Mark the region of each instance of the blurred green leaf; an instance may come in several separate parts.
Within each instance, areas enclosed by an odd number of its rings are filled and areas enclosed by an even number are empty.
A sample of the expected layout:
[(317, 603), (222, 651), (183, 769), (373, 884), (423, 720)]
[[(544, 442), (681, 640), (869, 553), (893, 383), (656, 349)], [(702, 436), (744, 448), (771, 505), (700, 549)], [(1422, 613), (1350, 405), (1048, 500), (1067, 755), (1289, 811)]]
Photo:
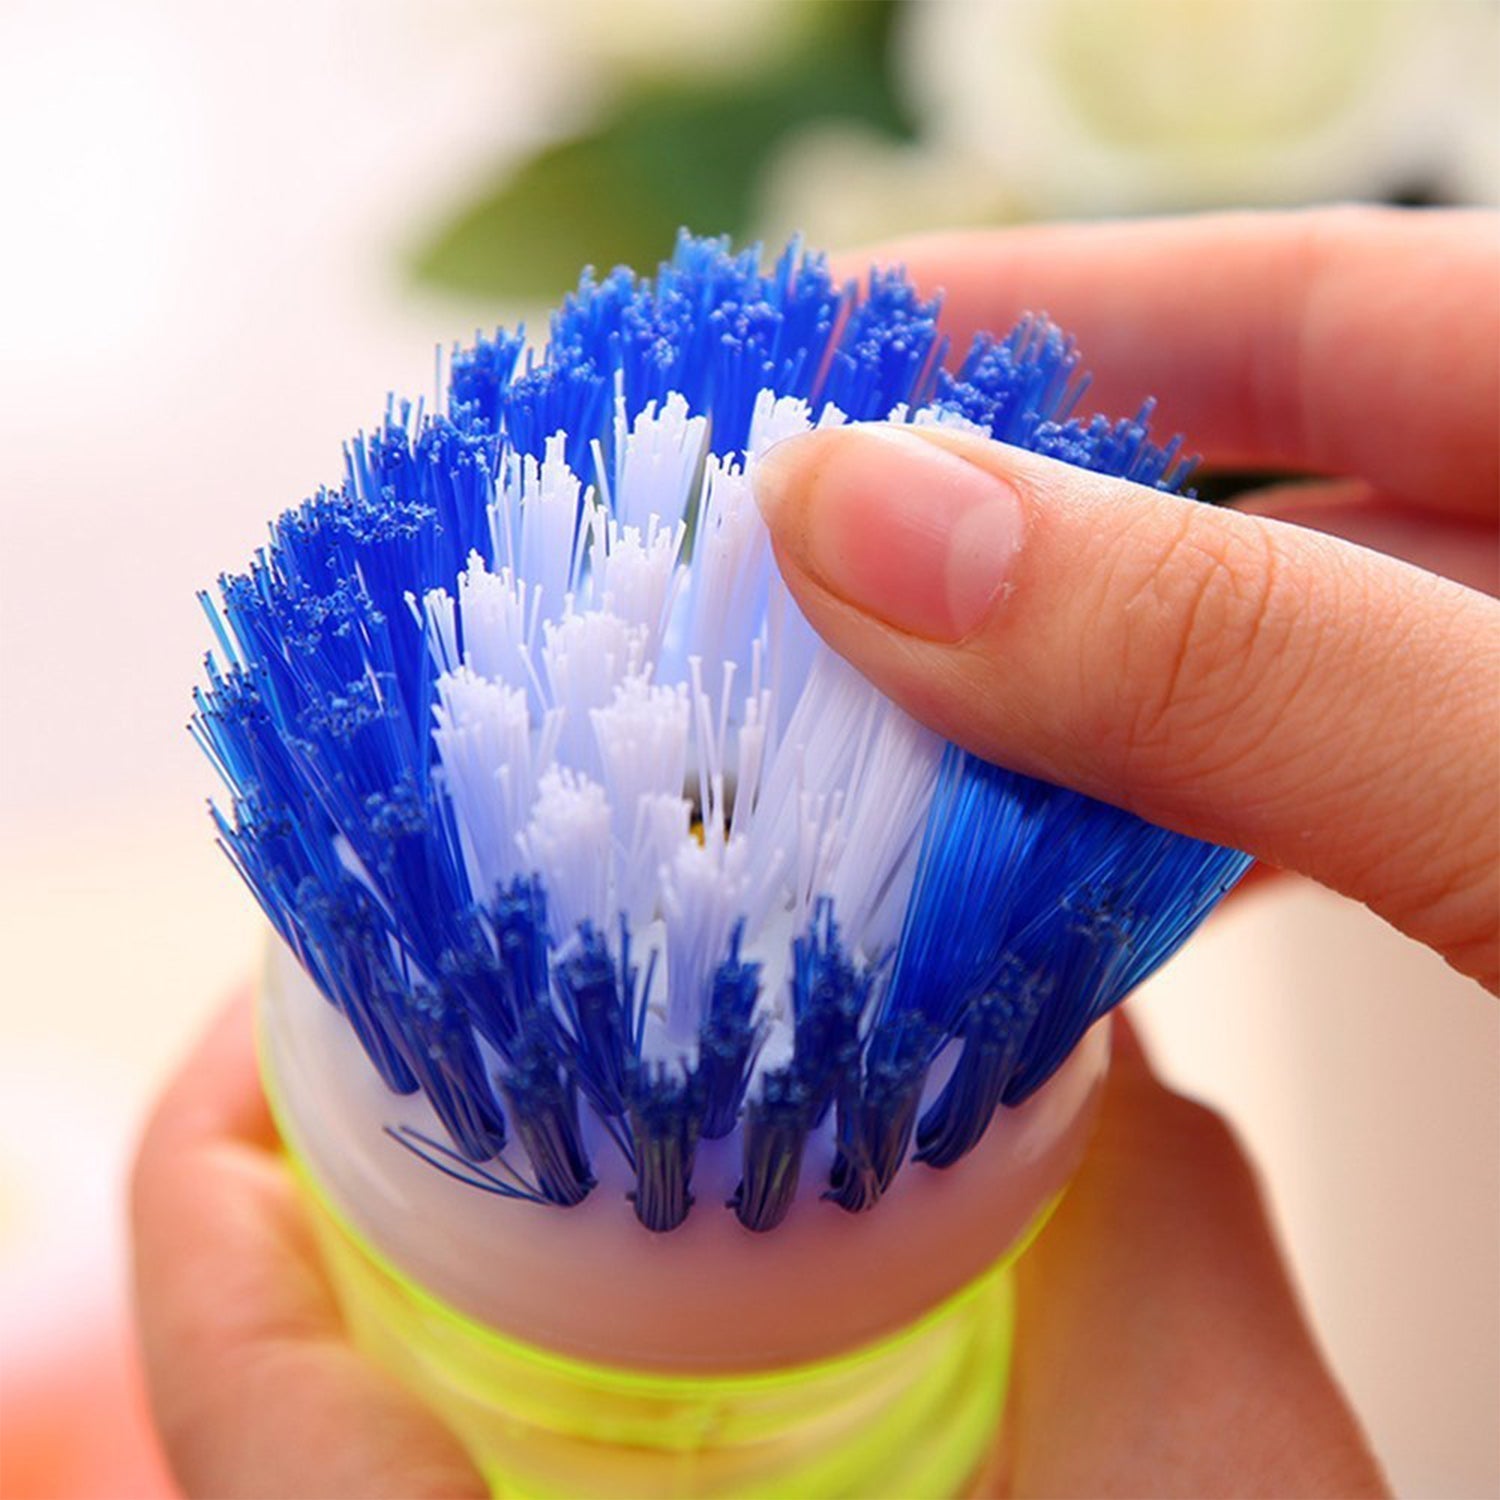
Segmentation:
[(713, 82), (638, 82), (627, 86), (594, 129), (544, 150), (520, 168), (505, 171), (416, 254), (414, 268), (420, 279), (464, 294), (515, 300), (552, 299), (571, 287), (581, 265), (652, 267), (669, 252), (678, 227), (742, 236), (753, 219), (755, 184), (778, 140), (816, 119), (852, 120), (895, 138), (910, 138), (913, 127), (892, 86), (888, 60), (890, 32), (900, 0), (803, 0), (819, 6), (818, 15), (801, 29), (801, 47), (764, 73)]

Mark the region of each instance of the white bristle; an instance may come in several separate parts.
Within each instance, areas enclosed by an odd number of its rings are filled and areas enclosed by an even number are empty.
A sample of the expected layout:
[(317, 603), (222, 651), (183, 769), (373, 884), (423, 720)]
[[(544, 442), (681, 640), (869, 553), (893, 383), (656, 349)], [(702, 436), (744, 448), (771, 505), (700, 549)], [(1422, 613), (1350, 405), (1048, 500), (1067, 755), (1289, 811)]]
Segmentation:
[(681, 686), (654, 686), (642, 674), (625, 678), (607, 706), (590, 712), (605, 786), (613, 808), (616, 845), (628, 849), (635, 835), (638, 803), (644, 798), (665, 796), (680, 800), (686, 774), (690, 725), (688, 696)]
[(556, 613), (576, 583), (581, 537), (580, 514), (593, 504), (592, 490), (587, 493), (565, 461), (563, 434), (547, 439), (543, 461), (520, 456), (507, 466), (500, 479), (500, 491), (489, 511), (497, 561), (512, 568), (516, 575), (542, 591), (548, 609)]
[[(915, 843), (934, 785), (943, 744), (878, 695), (855, 670), (827, 651), (818, 654), (780, 743), (758, 770), (754, 812), (746, 822), (736, 809), (736, 823), (753, 843), (757, 865), (779, 857), (791, 879), (793, 908), (804, 916), (819, 894), (833, 894), (847, 938), (881, 949), (892, 940), (888, 918), (893, 886), (902, 886), (901, 903), (914, 871)], [(755, 749), (757, 736), (742, 734), (742, 745)]]
[(685, 529), (681, 522), (673, 524), (652, 516), (643, 534), (639, 528), (611, 522), (606, 530), (604, 546), (591, 548), (593, 570), (591, 598), (595, 604), (627, 621), (647, 628), (646, 650), (653, 659), (659, 651), (668, 616), (684, 573), (678, 566)]
[(611, 925), (610, 861), (607, 856), (610, 840), (610, 806), (603, 788), (595, 781), (569, 769), (553, 767), (540, 778), (530, 820), (516, 841), (527, 870), (541, 875), (547, 889), (549, 925), (557, 942), (567, 941), (585, 919), (605, 933)]
[[(806, 927), (821, 897), (832, 896), (844, 939), (877, 960), (896, 939), (942, 748), (816, 637), (777, 572), (753, 492), (753, 463), (773, 444), (810, 428), (806, 403), (761, 393), (751, 425), (748, 472), (737, 462), (703, 457), (708, 429), (675, 395), (616, 432), (612, 517), (584, 490), (554, 439), (541, 463), (518, 459), (507, 468), (496, 509), (497, 571), (472, 558), (452, 598), (439, 591), (421, 601), (431, 652), (440, 665), (437, 742), (467, 871), (477, 897), (515, 875), (539, 873), (547, 887), (552, 931), (564, 941), (585, 918), (617, 944), (619, 916), (627, 918), (637, 962), (656, 956), (650, 1055), (683, 1058), (694, 1052), (701, 1009), (736, 922), (766, 970), (766, 1014), (782, 1009), (789, 937)], [(688, 783), (698, 797), (701, 825), (693, 829)], [(831, 408), (819, 426), (845, 420)]]
[(909, 420), (912, 426), (940, 428), (969, 434), (988, 440), (993, 436), (990, 429), (955, 410), (935, 407), (923, 407), (910, 417), (904, 404), (892, 413), (889, 420), (893, 422), (904, 422)]
[(758, 638), (773, 565), (768, 534), (755, 502), (747, 475), (737, 467), (715, 460), (707, 466), (683, 611), (681, 638), (684, 651), (703, 659), (705, 690), (716, 702), (722, 689), (721, 662), (748, 667), (753, 644)]
[(617, 907), (626, 917), (635, 931), (659, 917), (659, 897), (663, 873), (690, 834), (692, 807), (685, 797), (662, 792), (641, 796), (634, 805), (634, 817), (630, 837), (623, 849), (616, 847), (614, 870)]
[(845, 930), (873, 955), (893, 947), (914, 875), (918, 847), (944, 748), (943, 741), (888, 702), (879, 699), (847, 784), (840, 830), (842, 849), (828, 888)]
[[(528, 690), (533, 687), (535, 670), (532, 660), (536, 634), (539, 591), (507, 568), (492, 574), (477, 555), (471, 555), (468, 566), (457, 580), (457, 612), (463, 628), (462, 663), (473, 672), (489, 680)], [(445, 653), (453, 655), (452, 626), (442, 621), (454, 608), (444, 591), (433, 591), (426, 597), (427, 616), (437, 630), (441, 624)]]
[(541, 655), (549, 703), (563, 712), (558, 752), (560, 762), (598, 776), (602, 769), (590, 713), (611, 703), (617, 689), (627, 676), (640, 673), (644, 663), (646, 628), (632, 625), (607, 611), (595, 610), (568, 614), (544, 625)]
[(805, 791), (798, 799), (799, 810), (791, 908), (794, 927), (801, 929), (809, 922), (817, 898), (826, 891), (842, 850), (841, 823), (844, 803), (843, 790), (839, 789), (830, 794), (816, 795)]
[(662, 875), (661, 907), (666, 923), (667, 984), (666, 1033), (669, 1042), (685, 1049), (695, 1046), (699, 1023), (713, 974), (725, 956), (733, 923), (744, 914), (749, 846), (743, 841), (726, 842), (706, 834), (702, 843), (691, 836), (682, 841)]
[(774, 571), (768, 587), (764, 654), (766, 683), (771, 693), (774, 709), (767, 726), (773, 745), (780, 742), (788, 720), (805, 691), (812, 664), (826, 654), (827, 649), (806, 620), (779, 573)]
[(752, 461), (761, 457), (767, 449), (779, 442), (807, 431), (813, 426), (810, 406), (804, 399), (790, 396), (779, 397), (769, 390), (762, 390), (755, 399), (746, 448)]
[(847, 783), (855, 763), (856, 743), (865, 717), (870, 711), (873, 691), (854, 669), (828, 653), (818, 657), (781, 739), (762, 774), (756, 813), (748, 831), (760, 851), (780, 848), (791, 854), (801, 838), (802, 796), (827, 797)]
[[(703, 688), (702, 661), (695, 655), (688, 663), (692, 687), (690, 692), (700, 817), (706, 829), (719, 836), (724, 828), (724, 748), (721, 737), (716, 731), (709, 698)], [(722, 671), (732, 671), (732, 664), (721, 664)]]
[(433, 736), (442, 762), (442, 782), (452, 803), (471, 894), (478, 900), (491, 900), (497, 888), (521, 872), (515, 837), (524, 825), (535, 791), (536, 771), (526, 693), (462, 668), (438, 677)]
[(613, 489), (613, 512), (622, 527), (633, 527), (645, 534), (653, 517), (670, 526), (687, 516), (693, 485), (707, 440), (708, 424), (706, 417), (690, 415), (685, 398), (674, 392), (659, 406), (649, 403), (626, 432), (622, 398), (617, 407), (616, 427), (619, 458)]
[[(461, 664), (458, 631), (458, 620), (454, 598), (444, 589), (431, 589), (420, 600), (410, 591), (405, 596), (406, 604), (423, 632), (428, 651), (438, 672), (452, 671)], [(471, 556), (471, 565), (476, 559)]]

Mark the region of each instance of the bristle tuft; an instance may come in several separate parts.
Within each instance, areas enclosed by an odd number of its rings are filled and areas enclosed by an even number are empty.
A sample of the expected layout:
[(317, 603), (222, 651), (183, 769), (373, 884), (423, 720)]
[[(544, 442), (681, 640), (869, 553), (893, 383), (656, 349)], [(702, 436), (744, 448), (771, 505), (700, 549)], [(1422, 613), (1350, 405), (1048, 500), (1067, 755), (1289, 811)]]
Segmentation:
[(433, 1125), (389, 1130), (390, 1139), (449, 1176), (508, 1201), (571, 1207), (628, 1166), (636, 1217), (658, 1233), (684, 1221), (698, 1152), (741, 1163), (729, 1206), (747, 1231), (765, 1232), (822, 1194), (851, 1212), (876, 1206), (909, 1160), (949, 1168), (1058, 1069), (1086, 1030), (1179, 946), (1247, 865), (1244, 856), (1173, 835), (1089, 799), (984, 764), (922, 729), (816, 637), (778, 574), (753, 492), (754, 468), (773, 444), (818, 426), (881, 419), (960, 427), (1151, 486), (1179, 488), (1188, 472), (1179, 441), (1153, 438), (1149, 403), (1124, 421), (1075, 414), (1088, 385), (1074, 343), (1040, 316), (976, 343), (951, 375), (938, 310), (898, 269), (845, 285), (795, 242), (765, 271), (756, 251), (684, 235), (656, 278), (587, 274), (553, 318), (544, 351), (505, 331), (453, 353), (438, 411), (391, 400), (380, 423), (345, 446), (343, 480), (282, 515), (253, 561), (205, 603), (215, 641), (190, 727), (230, 793), (213, 819), (228, 858), (392, 1092), (424, 1096)]

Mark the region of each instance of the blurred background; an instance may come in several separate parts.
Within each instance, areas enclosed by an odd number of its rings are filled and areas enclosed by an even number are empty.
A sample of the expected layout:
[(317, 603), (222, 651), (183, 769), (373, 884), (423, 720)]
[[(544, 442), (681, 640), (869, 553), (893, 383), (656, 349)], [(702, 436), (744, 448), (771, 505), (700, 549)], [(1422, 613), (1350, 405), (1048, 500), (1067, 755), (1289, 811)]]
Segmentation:
[[(340, 439), (377, 419), (387, 392), (430, 392), (435, 348), (480, 326), (530, 320), (589, 263), (653, 265), (679, 227), (841, 246), (925, 227), (1362, 198), (1423, 204), (1500, 201), (1500, 10), (1487, 0), (521, 0), (261, 0), (252, 7), (190, 0), (0, 0), (0, 915), (8, 958), (0, 999), (0, 1491), (11, 1500), (171, 1494), (145, 1425), (129, 1339), (123, 1197), (127, 1162), (147, 1101), (210, 1010), (252, 971), (263, 936), (258, 914), (213, 844), (203, 804), (215, 787), (183, 729), (207, 636), (194, 593), (248, 557), (270, 516), (340, 472)], [(1228, 1112), (1258, 1161), (1312, 1318), (1399, 1489), (1408, 1496), (1500, 1493), (1500, 1006), (1365, 913), (1314, 887), (1288, 881), (1246, 896), (1134, 1003), (1173, 1082)]]

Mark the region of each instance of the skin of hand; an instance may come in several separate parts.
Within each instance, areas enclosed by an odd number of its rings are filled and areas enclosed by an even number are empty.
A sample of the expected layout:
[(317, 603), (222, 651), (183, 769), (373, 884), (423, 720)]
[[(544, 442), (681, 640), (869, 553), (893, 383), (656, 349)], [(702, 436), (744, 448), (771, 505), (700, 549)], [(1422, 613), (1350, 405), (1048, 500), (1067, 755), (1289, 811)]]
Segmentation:
[(217, 1018), (162, 1095), (142, 1139), (131, 1187), (137, 1318), (153, 1415), (169, 1463), (185, 1495), (211, 1500), (385, 1497), (389, 1500), (465, 1500), (489, 1494), (455, 1438), (410, 1395), (356, 1352), (347, 1337), (259, 1083), (250, 998), (246, 993)]
[[(916, 716), (983, 755), (1124, 805), (1170, 827), (1233, 844), (1353, 894), (1493, 987), (1495, 970), (1497, 606), (1479, 593), (1339, 539), (1363, 541), (1440, 572), (1493, 588), (1500, 292), (1493, 218), (1338, 212), (972, 234), (912, 242), (872, 258), (905, 263), (922, 285), (945, 288), (954, 340), (1045, 306), (1111, 378), (1095, 391), (1100, 409), (1132, 409), (1141, 390), (1159, 393), (1163, 427), (1191, 431), (1210, 462), (1308, 468), (1340, 478), (1260, 499), (1252, 516), (1209, 509), (967, 437), (869, 427), (800, 437), (776, 449), (760, 492), (782, 568), (814, 625)], [(1296, 1305), (1246, 1158), (1213, 1115), (1164, 1089), (1123, 1026), (1096, 1136), (1081, 1173), (1020, 1270), (1020, 1325), (999, 1487), (1014, 1495), (1379, 1495), (1384, 1483)], [(450, 1434), (349, 1345), (258, 1089), (247, 1002), (222, 1015), (164, 1095), (141, 1145), (133, 1190), (138, 1310), (153, 1408), (173, 1469), (190, 1496), (471, 1496), (485, 1489)], [(920, 492), (926, 520), (900, 502)]]
[(971, 328), (1007, 328), (1026, 307), (1046, 306), (1108, 378), (1089, 394), (1101, 409), (1134, 410), (1144, 389), (1158, 393), (1160, 430), (1191, 432), (1207, 463), (1327, 473), (1329, 480), (1260, 496), (1247, 514), (1168, 495), (957, 431), (872, 424), (820, 430), (777, 445), (757, 468), (757, 493), (784, 578), (818, 633), (916, 718), (986, 759), (1118, 804), (1166, 828), (1236, 847), (1358, 899), (1493, 991), (1500, 980), (1500, 801), (1496, 728), (1500, 694), (1500, 606), (1493, 598), (1500, 457), (1500, 220), (1495, 214), (1336, 210), (1153, 223), (1045, 228), (910, 241), (876, 257), (905, 263), (919, 287), (946, 288), (945, 310), (961, 349)]

